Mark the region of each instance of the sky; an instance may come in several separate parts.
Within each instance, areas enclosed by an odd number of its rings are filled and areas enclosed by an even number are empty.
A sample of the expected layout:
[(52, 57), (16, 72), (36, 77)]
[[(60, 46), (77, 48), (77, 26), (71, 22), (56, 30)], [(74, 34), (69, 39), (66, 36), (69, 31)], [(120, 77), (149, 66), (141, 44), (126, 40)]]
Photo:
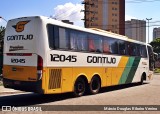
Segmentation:
[[(68, 19), (74, 22), (76, 24), (74, 25), (83, 26), (83, 22), (84, 21), (80, 20), (84, 18), (84, 14), (80, 11), (84, 9), (84, 6), (80, 3), (84, 0), (1, 0), (0, 11), (0, 16), (4, 18), (5, 20), (9, 20), (14, 18), (30, 16), (38, 16), (40, 15), (55, 18), (59, 20), (64, 19), (62, 20)], [(159, 12), (160, 0), (126, 0), (126, 13), (125, 11), (126, 16), (126, 20), (130, 20), (132, 18), (143, 20), (146, 20), (146, 18), (152, 18), (152, 20), (150, 22), (150, 29), (149, 33), (150, 41), (152, 41), (152, 32), (154, 27), (160, 27), (160, 16)], [(0, 26), (6, 26), (6, 22), (4, 20), (0, 19)], [(148, 33), (147, 36), (145, 37), (148, 37)]]

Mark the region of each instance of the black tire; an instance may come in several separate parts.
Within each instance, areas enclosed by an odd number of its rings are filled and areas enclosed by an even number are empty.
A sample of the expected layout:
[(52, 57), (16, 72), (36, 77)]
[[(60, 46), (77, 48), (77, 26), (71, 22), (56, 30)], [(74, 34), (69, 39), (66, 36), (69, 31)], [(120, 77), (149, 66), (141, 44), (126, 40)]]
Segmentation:
[(91, 94), (97, 94), (99, 91), (101, 87), (101, 83), (99, 78), (95, 76), (91, 79), (91, 81), (89, 85), (89, 89)]
[(143, 85), (144, 83), (144, 76), (142, 74), (140, 84)]
[(86, 85), (84, 79), (80, 77), (80, 78), (77, 79), (74, 85), (74, 95), (75, 97), (79, 97), (83, 95), (84, 95), (86, 89)]

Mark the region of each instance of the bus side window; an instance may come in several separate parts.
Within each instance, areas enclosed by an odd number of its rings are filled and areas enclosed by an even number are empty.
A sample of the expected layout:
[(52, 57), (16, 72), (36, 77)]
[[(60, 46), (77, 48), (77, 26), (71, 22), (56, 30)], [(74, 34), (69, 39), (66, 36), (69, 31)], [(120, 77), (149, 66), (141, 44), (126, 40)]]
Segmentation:
[(139, 56), (140, 56), (140, 45), (138, 44), (136, 45), (137, 51), (136, 55)]
[(81, 40), (81, 43), (82, 49), (80, 50), (84, 51), (88, 51), (88, 40), (86, 35), (85, 38), (84, 36)]
[(119, 54), (122, 55), (126, 55), (126, 45), (125, 41), (119, 41)]
[(146, 46), (144, 45), (140, 45), (140, 53), (141, 57), (146, 58), (147, 57), (147, 53)]
[(77, 40), (77, 47), (79, 51), (88, 51), (88, 47), (87, 38), (87, 34), (82, 32), (83, 33), (78, 33), (77, 37), (78, 35)]
[(70, 34), (70, 42), (71, 50), (77, 50), (78, 46), (77, 48), (77, 38), (78, 40), (77, 36), (78, 36), (75, 31), (72, 31)]
[(102, 38), (101, 37), (97, 35), (94, 39), (95, 47), (95, 49), (97, 53), (102, 53)]
[(49, 24), (47, 25), (48, 33), (49, 43), (49, 47), (52, 49), (58, 49), (59, 47), (59, 30), (57, 26), (54, 26)]
[(109, 48), (109, 44), (106, 42), (104, 42), (103, 45), (103, 52), (108, 54), (109, 52), (110, 54)]
[(103, 40), (103, 52), (107, 54), (111, 54), (110, 43), (109, 45), (109, 40), (110, 39), (106, 40), (107, 39)]
[(89, 39), (89, 51), (91, 52), (95, 52), (96, 51), (95, 48), (94, 40), (90, 38)]
[(68, 34), (68, 30), (64, 28), (59, 28), (59, 48), (62, 49), (69, 49), (69, 42), (68, 44), (69, 39)]
[(127, 47), (128, 45), (128, 54), (129, 56), (133, 54), (132, 53), (131, 45), (128, 41)]
[(118, 54), (118, 40), (112, 39), (111, 38), (110, 45), (110, 49), (112, 54)]
[(54, 26), (49, 24), (47, 25), (48, 31), (49, 43), (49, 47), (52, 49), (54, 49)]
[(129, 51), (129, 55), (132, 56), (137, 56), (138, 55), (137, 52), (137, 45), (134, 43), (130, 43), (130, 46), (128, 50)]

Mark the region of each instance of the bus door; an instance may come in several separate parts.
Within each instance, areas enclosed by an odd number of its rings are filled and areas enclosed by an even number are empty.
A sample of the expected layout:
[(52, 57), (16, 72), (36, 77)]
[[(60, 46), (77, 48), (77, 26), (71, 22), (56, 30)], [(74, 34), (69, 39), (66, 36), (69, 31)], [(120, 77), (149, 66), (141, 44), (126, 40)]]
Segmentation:
[(149, 63), (149, 70), (152, 71), (154, 70), (154, 56), (152, 48), (149, 46), (147, 46), (148, 50)]

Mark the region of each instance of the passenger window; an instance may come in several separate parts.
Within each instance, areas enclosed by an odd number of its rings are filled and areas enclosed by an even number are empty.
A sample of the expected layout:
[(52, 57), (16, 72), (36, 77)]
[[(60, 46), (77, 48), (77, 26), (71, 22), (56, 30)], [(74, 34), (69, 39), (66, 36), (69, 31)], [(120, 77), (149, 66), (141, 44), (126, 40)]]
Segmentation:
[(78, 39), (77, 43), (78, 49), (80, 51), (88, 51), (88, 44), (87, 33), (79, 32), (78, 34), (78, 38), (77, 41)]
[(103, 52), (107, 54), (111, 54), (111, 47), (109, 39), (105, 39), (104, 41), (103, 39)]
[(128, 54), (131, 56), (137, 56), (138, 55), (137, 52), (137, 45), (133, 43), (129, 43), (128, 48)]
[(127, 54), (126, 49), (127, 46), (126, 45), (125, 41), (119, 41), (119, 54), (122, 55), (126, 55)]
[(69, 49), (69, 40), (68, 31), (67, 30), (63, 28), (59, 28), (59, 48), (62, 49)]
[(89, 51), (91, 52), (95, 52), (95, 47), (94, 40), (91, 38), (89, 38)]
[(103, 52), (107, 54), (118, 54), (118, 45), (117, 40), (110, 38), (104, 38), (103, 43)]
[(139, 56), (140, 56), (140, 45), (138, 44), (135, 46), (137, 47), (137, 51), (136, 55)]
[(111, 39), (110, 41), (111, 53), (114, 54), (118, 54), (118, 40), (114, 39)]
[(101, 53), (102, 51), (102, 38), (100, 36), (96, 35), (89, 35), (89, 40), (88, 38), (89, 42), (89, 51), (92, 52), (96, 52)]
[(78, 38), (77, 33), (76, 31), (72, 31), (70, 34), (70, 46), (71, 50), (77, 50), (78, 48), (77, 42)]
[(71, 50), (86, 51), (88, 51), (88, 44), (87, 41), (88, 43), (87, 38), (87, 33), (77, 31), (73, 30), (70, 30), (70, 46)]
[(58, 49), (59, 47), (59, 30), (57, 26), (54, 26), (49, 24), (48, 26), (47, 24), (48, 31), (49, 45), (50, 48), (53, 49)]

